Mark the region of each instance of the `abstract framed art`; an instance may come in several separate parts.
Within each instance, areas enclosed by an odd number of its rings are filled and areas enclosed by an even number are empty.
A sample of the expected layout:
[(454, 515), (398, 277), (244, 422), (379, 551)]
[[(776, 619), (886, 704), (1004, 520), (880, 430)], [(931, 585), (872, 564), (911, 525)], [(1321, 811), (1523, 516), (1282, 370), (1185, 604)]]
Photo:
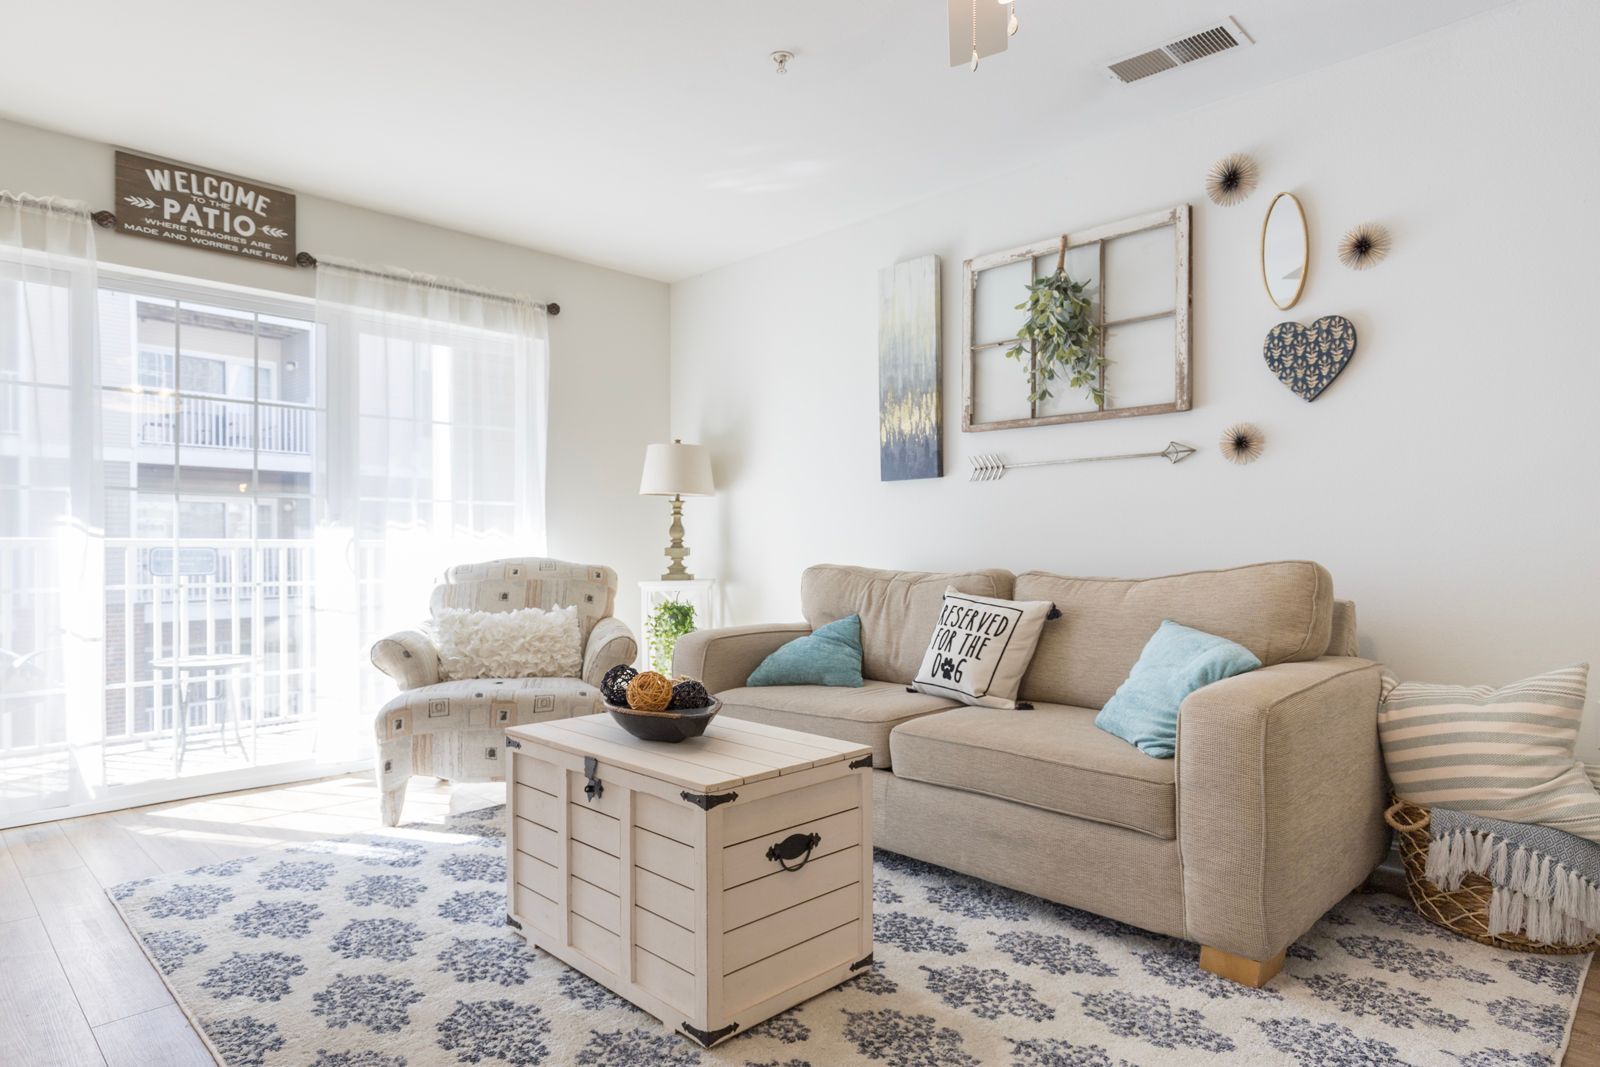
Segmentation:
[(880, 480), (889, 481), (942, 477), (942, 444), (939, 257), (928, 255), (898, 263), (880, 272), (879, 384), (880, 388)]

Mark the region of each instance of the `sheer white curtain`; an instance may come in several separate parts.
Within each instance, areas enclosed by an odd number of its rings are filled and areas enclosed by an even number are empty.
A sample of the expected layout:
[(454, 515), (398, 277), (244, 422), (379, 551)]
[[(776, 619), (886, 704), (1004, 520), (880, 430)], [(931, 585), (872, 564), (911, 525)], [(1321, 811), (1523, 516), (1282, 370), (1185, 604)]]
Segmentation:
[(94, 233), (85, 204), (0, 192), (0, 824), (89, 799), (101, 783), (104, 700), (104, 557), (100, 483), (100, 406), (95, 312), (97, 284)]
[[(343, 558), (344, 589), (320, 589), (319, 651), (363, 658), (368, 641), (423, 619), (431, 586), (445, 566), (510, 554), (537, 555), (545, 550), (544, 496), (548, 397), (548, 339), (546, 310), (524, 298), (486, 294), (461, 283), (388, 269), (377, 270), (323, 259), (317, 267), (317, 314), (327, 348), (328, 404), (322, 559)], [(351, 693), (367, 708), (380, 693)]]

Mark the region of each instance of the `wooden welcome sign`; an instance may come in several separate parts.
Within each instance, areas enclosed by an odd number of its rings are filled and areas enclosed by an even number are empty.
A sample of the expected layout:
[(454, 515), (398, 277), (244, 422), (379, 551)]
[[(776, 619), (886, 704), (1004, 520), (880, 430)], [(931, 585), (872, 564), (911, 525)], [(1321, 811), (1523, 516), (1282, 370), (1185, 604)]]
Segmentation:
[(295, 264), (295, 195), (284, 190), (201, 168), (118, 150), (114, 161), (118, 231), (290, 266)]

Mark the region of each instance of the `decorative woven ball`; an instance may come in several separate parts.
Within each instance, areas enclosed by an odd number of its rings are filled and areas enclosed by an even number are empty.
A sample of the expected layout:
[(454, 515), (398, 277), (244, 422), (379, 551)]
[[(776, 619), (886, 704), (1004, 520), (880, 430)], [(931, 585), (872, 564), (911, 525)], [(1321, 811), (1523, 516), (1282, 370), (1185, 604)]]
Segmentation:
[(702, 683), (693, 679), (681, 679), (674, 684), (669, 708), (673, 710), (688, 710), (705, 708), (711, 705), (711, 698)]
[(667, 710), (672, 698), (672, 683), (666, 676), (654, 671), (646, 671), (636, 675), (627, 685), (627, 706), (634, 710), (650, 712)]
[(623, 664), (611, 668), (604, 676), (600, 687), (605, 702), (613, 706), (624, 707), (628, 706), (627, 688), (629, 684), (639, 672), (631, 665)]

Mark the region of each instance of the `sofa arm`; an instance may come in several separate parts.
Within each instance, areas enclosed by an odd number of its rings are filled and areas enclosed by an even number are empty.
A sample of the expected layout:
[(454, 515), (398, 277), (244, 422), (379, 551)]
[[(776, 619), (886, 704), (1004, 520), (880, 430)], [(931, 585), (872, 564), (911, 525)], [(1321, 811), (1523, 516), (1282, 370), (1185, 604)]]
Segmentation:
[(616, 617), (609, 616), (599, 620), (592, 629), (585, 650), (582, 674), (584, 681), (598, 689), (604, 676), (612, 667), (633, 662), (638, 653), (638, 642), (629, 627)]
[(1326, 657), (1316, 660), (1275, 665), (1209, 685), (1191, 694), (1180, 707), (1177, 753), (1177, 819), (1183, 872), (1185, 923), (1190, 938), (1204, 945), (1256, 961), (1272, 960), (1369, 874), (1386, 853), (1385, 778), (1377, 734), (1380, 665), (1358, 658)]
[(371, 647), (370, 658), (372, 663), (395, 680), (402, 691), (441, 682), (440, 666), (437, 648), (429, 637), (420, 631), (410, 630), (393, 634), (379, 640)]
[(768, 655), (786, 643), (811, 632), (811, 626), (802, 622), (718, 628), (691, 632), (679, 638), (673, 654), (673, 673), (699, 679), (711, 694), (745, 686), (750, 675)]

